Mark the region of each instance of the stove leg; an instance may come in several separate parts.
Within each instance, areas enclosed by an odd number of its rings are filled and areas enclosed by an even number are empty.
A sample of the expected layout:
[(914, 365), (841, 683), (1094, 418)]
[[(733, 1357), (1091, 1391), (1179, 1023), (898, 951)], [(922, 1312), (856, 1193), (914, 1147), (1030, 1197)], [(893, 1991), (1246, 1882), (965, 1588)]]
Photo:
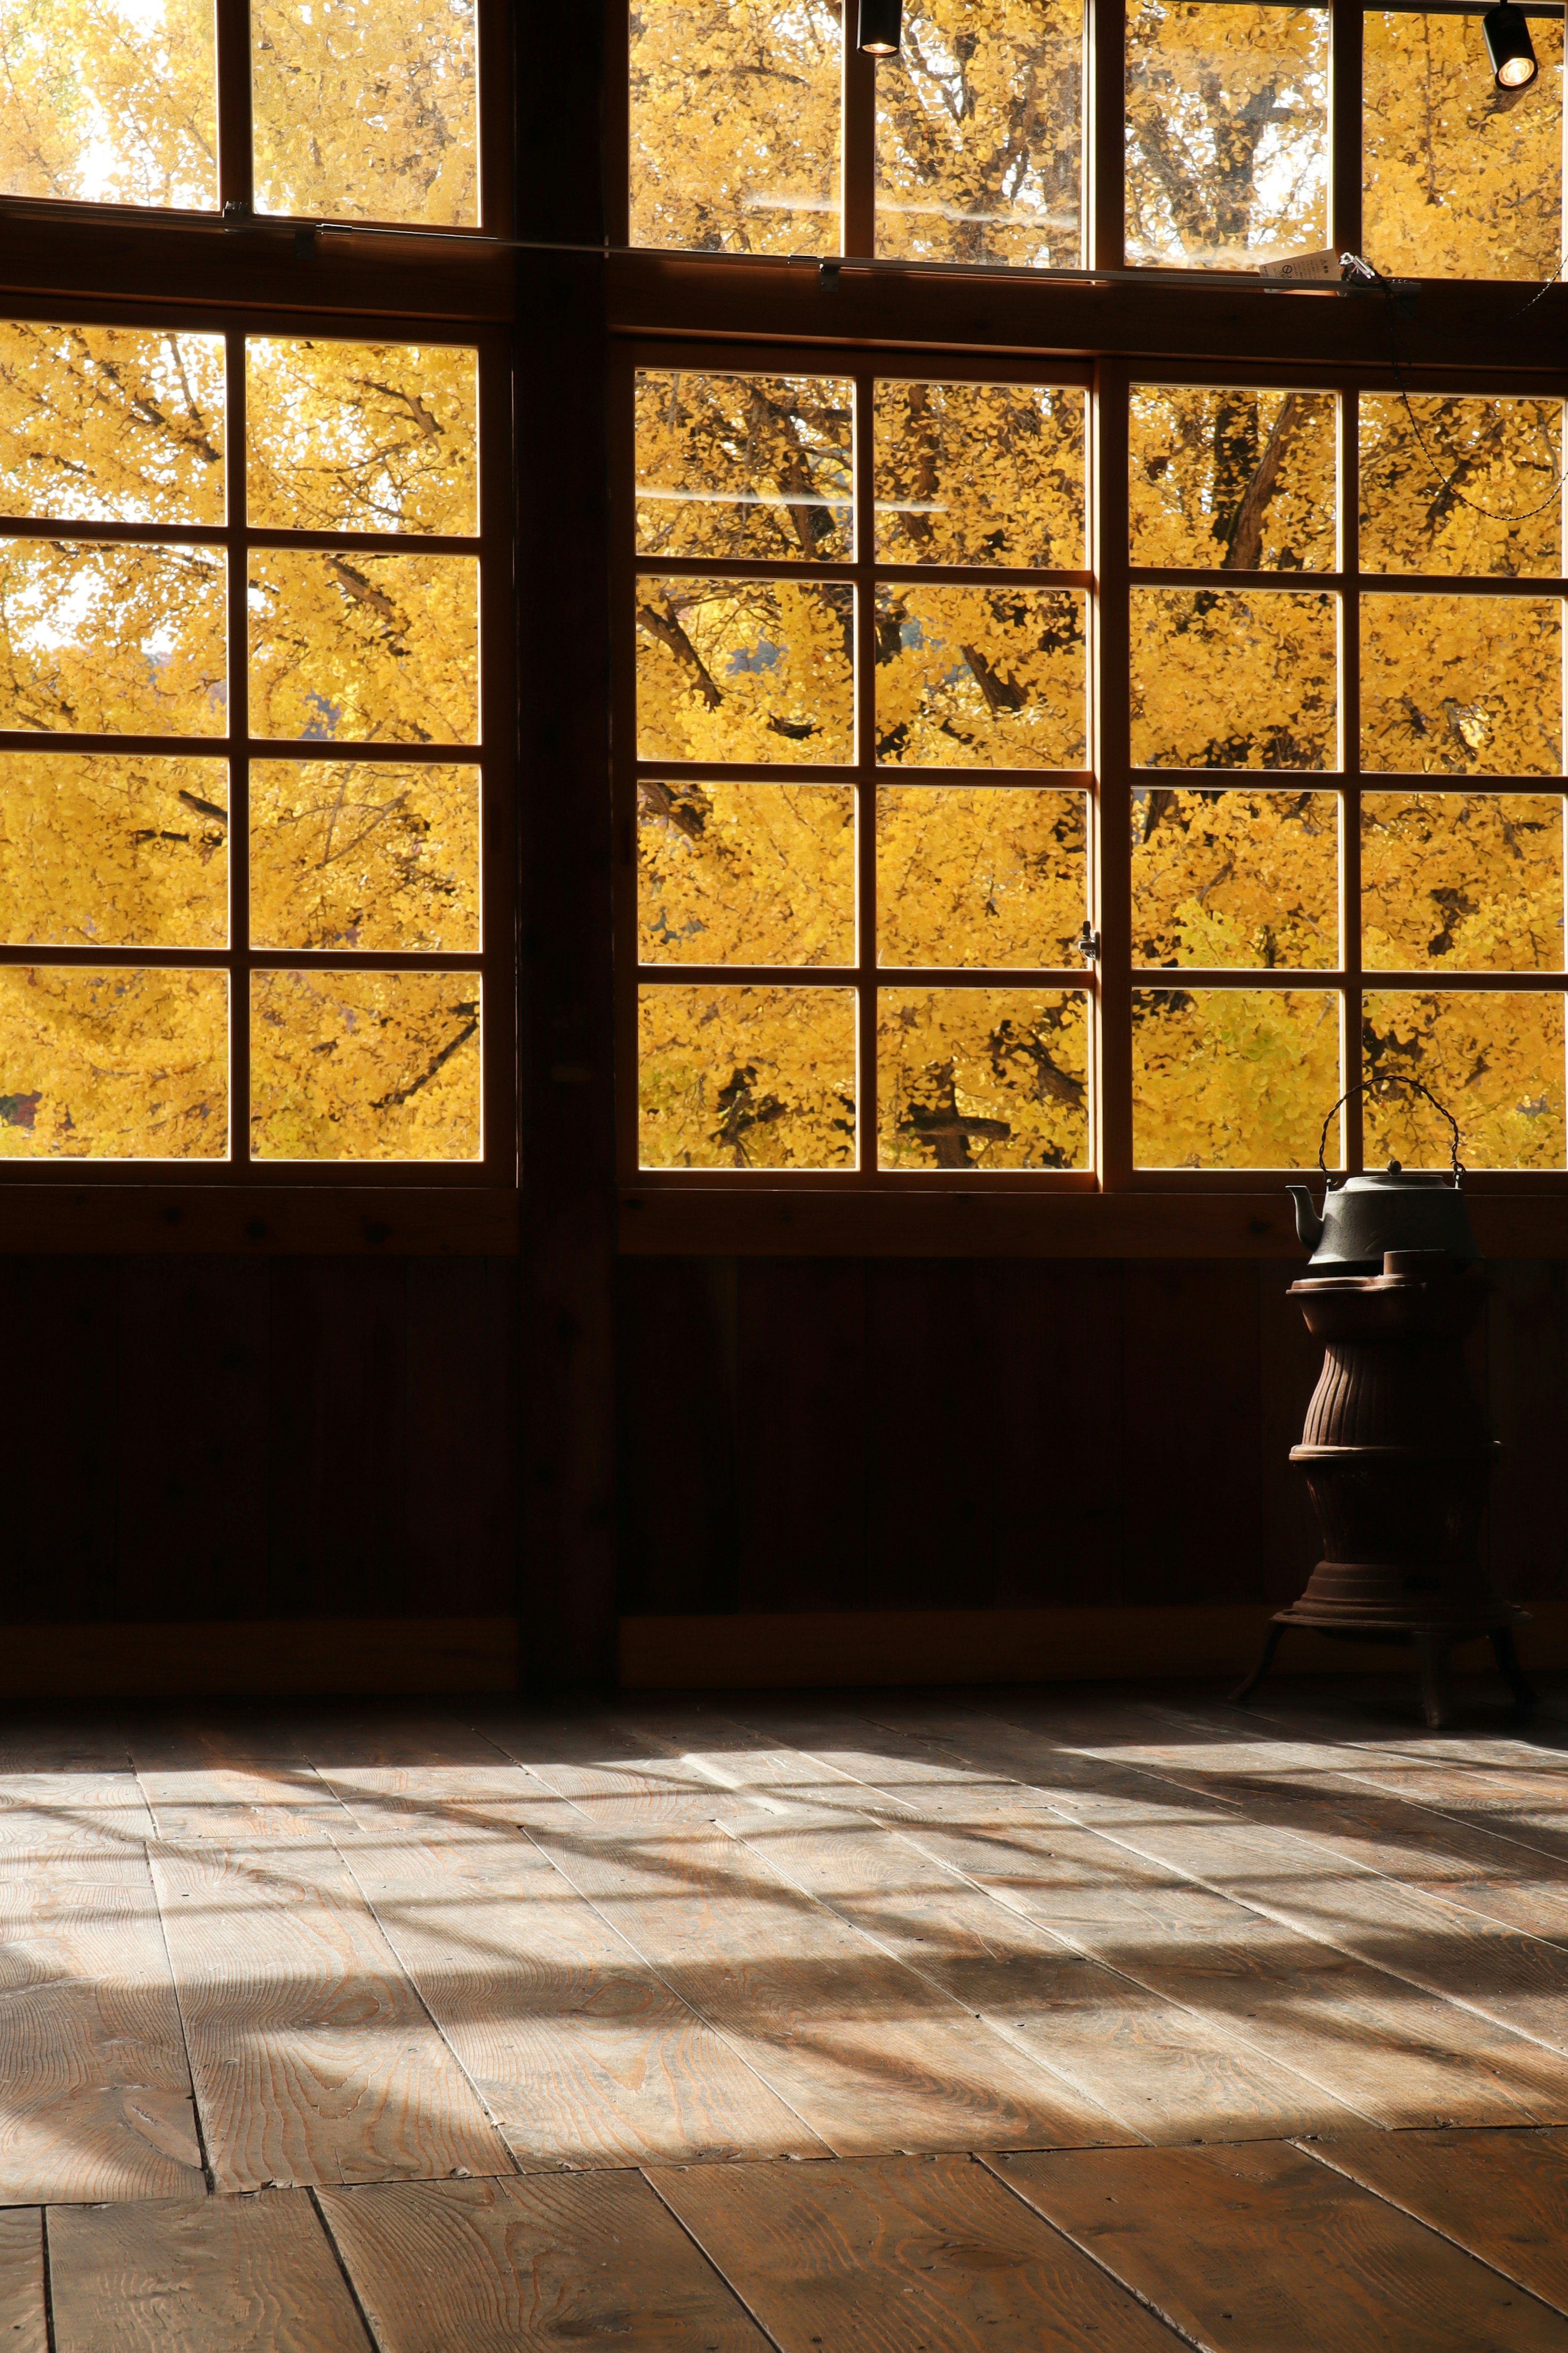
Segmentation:
[(1457, 1721), (1450, 1674), (1449, 1636), (1432, 1630), (1417, 1630), (1412, 1636), (1419, 1664), (1424, 1714), (1427, 1727), (1435, 1729), (1450, 1728)]
[(1263, 1681), (1268, 1672), (1287, 1629), (1282, 1625), (1276, 1623), (1270, 1626), (1258, 1661), (1252, 1672), (1229, 1695), (1229, 1704), (1240, 1705)]
[(1523, 1715), (1537, 1704), (1537, 1696), (1526, 1679), (1518, 1659), (1513, 1630), (1510, 1626), (1491, 1630), (1490, 1640), (1498, 1666), (1514, 1696), (1517, 1714)]

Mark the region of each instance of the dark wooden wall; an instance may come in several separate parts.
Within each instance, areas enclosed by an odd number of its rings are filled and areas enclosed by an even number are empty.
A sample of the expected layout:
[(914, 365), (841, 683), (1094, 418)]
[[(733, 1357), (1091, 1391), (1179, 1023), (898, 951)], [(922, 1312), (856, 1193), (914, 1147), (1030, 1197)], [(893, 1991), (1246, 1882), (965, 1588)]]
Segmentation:
[[(1288, 1461), (1321, 1361), (1286, 1293), (1296, 1269), (1273, 1263), (630, 1259), (620, 1265), (620, 1605), (635, 1613), (1289, 1600), (1318, 1554), (1309, 1504)], [(1520, 1599), (1568, 1598), (1568, 1274), (1561, 1264), (1503, 1262), (1491, 1265), (1489, 1314), (1473, 1357), (1504, 1452), (1497, 1478), (1490, 1541), (1502, 1580)]]
[(516, 1608), (518, 1557), (515, 1510), (517, 1267), (511, 1259), (0, 1258), (0, 1618), (9, 1622), (508, 1615)]

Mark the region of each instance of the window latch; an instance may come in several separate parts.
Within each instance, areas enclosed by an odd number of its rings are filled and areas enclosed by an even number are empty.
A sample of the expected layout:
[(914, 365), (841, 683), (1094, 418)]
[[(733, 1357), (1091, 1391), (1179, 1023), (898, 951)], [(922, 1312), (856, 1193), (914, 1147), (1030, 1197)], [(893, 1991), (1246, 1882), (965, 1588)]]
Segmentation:
[(1087, 917), (1074, 944), (1075, 947), (1089, 965), (1097, 964), (1100, 954), (1100, 935)]

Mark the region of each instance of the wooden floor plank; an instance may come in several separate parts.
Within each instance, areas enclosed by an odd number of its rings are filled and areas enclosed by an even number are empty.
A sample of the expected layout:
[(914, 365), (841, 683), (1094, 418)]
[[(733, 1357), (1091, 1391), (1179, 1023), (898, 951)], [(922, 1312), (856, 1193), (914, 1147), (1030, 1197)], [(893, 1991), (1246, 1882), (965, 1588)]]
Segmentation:
[(713, 1819), (722, 1792), (712, 1778), (678, 1757), (661, 1753), (618, 1717), (529, 1718), (497, 1715), (485, 1726), (510, 1757), (601, 1827), (633, 1826), (643, 1823), (708, 1823)]
[(12, 1773), (0, 1777), (0, 1857), (8, 1864), (24, 1855), (81, 1852), (101, 1854), (140, 1846), (155, 1833), (136, 1775), (128, 1769)]
[(736, 1814), (722, 1824), (784, 1875), (995, 2030), (1015, 2040), (1133, 2132), (1154, 2141), (1287, 2137), (1352, 2121), (1342, 2102), (1278, 2063), (1238, 2045), (1233, 2031), (1165, 2000), (1099, 1960), (1086, 1958), (1009, 1906), (937, 1862), (891, 1828), (819, 1810), (814, 1814)]
[(513, 1833), (507, 1846), (448, 1838), (426, 1812), (401, 1836), (382, 1814), (344, 1852), (388, 1941), (482, 2097), (514, 2158), (526, 2169), (825, 2154), (824, 2144), (610, 1926), (536, 1847)]
[(667, 2353), (764, 2353), (766, 2338), (638, 2174), (624, 2172), (323, 2191), (321, 2203), (374, 2334), (379, 2353), (559, 2353), (563, 2343), (603, 2341)]
[(811, 2128), (837, 2153), (1079, 2144), (1120, 2137), (1125, 2129), (961, 2009), (927, 1980), (906, 1969), (711, 1826), (658, 1824), (617, 1831), (590, 1829), (548, 1840), (551, 1859), (692, 2009), (717, 2029)]
[(656, 2173), (653, 2183), (736, 2292), (744, 2297), (782, 2353), (863, 2347), (885, 2353), (1074, 2353), (1091, 2343), (1110, 2353), (1175, 2353), (1179, 2340), (1155, 2317), (971, 2158), (938, 2157), (769, 2168), (707, 2168)]
[[(1061, 1785), (1062, 1755), (1054, 1736), (1071, 1717), (1066, 1707), (1049, 1715), (1052, 1738), (1027, 1730), (964, 1732), (953, 1744), (956, 1758), (985, 1767), (1005, 1756), (1061, 1810), (1132, 1851), (1303, 1935), (1323, 1942), (1443, 2000), (1449, 2000), (1568, 2053), (1568, 1948), (1474, 1908), (1456, 1859), (1457, 1884), (1406, 1865), (1405, 1847), (1421, 1847), (1419, 1819), (1410, 1817), (1408, 1841), (1358, 1819), (1353, 1807), (1308, 1793), (1270, 1809), (1254, 1795), (1212, 1791), (1185, 1766), (1174, 1767), (1180, 1779), (1168, 1779), (1145, 1748), (1138, 1785), (1127, 1787), (1127, 1767), (1108, 1764), (1106, 1783)], [(1211, 1815), (1184, 1813), (1179, 1804), (1147, 1803), (1140, 1791), (1142, 1781), (1181, 1796), (1216, 1797), (1220, 1807)], [(1500, 1893), (1498, 1905), (1558, 1926), (1560, 1916), (1550, 1896), (1516, 1891), (1516, 1901)], [(1104, 1761), (1099, 1750), (1078, 1757), (1096, 1767)]]
[(0, 2204), (153, 2198), (205, 2189), (180, 2015), (145, 1856), (139, 1852), (104, 1856), (72, 1852), (36, 1855), (12, 1868), (0, 1884)]
[(510, 2160), (452, 2052), (439, 2036), (339, 1853), (323, 1836), (315, 1845), (226, 1847), (214, 1841), (157, 1850), (152, 1865), (183, 2012), (211, 2163), (221, 2190), (510, 2170)]
[(1005, 1828), (963, 1828), (928, 1820), (902, 1832), (931, 1855), (998, 1894), (1067, 1942), (1303, 2076), (1373, 2123), (1392, 2127), (1459, 2124), (1529, 2125), (1568, 2121), (1568, 2071), (1557, 2054), (1232, 1902), (1078, 1825), (1033, 1825), (1021, 1819)]
[(1557, 2131), (1329, 2135), (1315, 2145), (1313, 2154), (1503, 2273), (1562, 2312), (1568, 2314), (1568, 2137)]
[(0, 2346), (7, 2353), (49, 2353), (45, 2278), (42, 2209), (24, 2206), (0, 2211)]
[(56, 2353), (371, 2353), (364, 2329), (321, 2222), (303, 2191), (284, 2190), (254, 2197), (169, 2200), (142, 2205), (51, 2211), (47, 2220)]
[(1295, 2148), (1255, 2143), (1223, 2149), (1033, 2153), (993, 2160), (999, 2178), (1208, 2353), (1558, 2353), (1568, 2346), (1568, 2320), (1390, 2205)]

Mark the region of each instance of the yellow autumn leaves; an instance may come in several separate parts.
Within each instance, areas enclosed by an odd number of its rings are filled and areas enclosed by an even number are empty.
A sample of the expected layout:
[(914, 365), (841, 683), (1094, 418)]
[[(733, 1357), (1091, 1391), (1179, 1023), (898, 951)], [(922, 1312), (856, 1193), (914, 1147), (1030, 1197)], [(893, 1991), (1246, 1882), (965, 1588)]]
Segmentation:
[[(222, 339), (169, 332), (19, 325), (0, 328), (0, 480), (10, 513), (59, 521), (60, 536), (0, 536), (0, 720), (47, 740), (0, 754), (0, 940), (14, 948), (225, 950), (238, 936), (281, 953), (470, 955), (479, 947), (479, 772), (472, 761), (420, 757), (422, 747), (468, 745), (478, 738), (478, 565), (470, 554), (331, 546), (333, 531), (471, 536), (477, 521), (475, 354), (455, 348), (252, 337), (247, 346), (245, 481), (231, 480)], [(249, 1024), (251, 1150), (263, 1158), (469, 1159), (479, 1149), (479, 984), (473, 972), (282, 969), (256, 973), (247, 1008), (222, 970), (52, 967), (46, 963), (0, 966), (0, 1152), (20, 1155), (214, 1157), (227, 1152), (230, 1021)], [(90, 539), (91, 524), (221, 527), (230, 497), (243, 498), (253, 525), (317, 532), (326, 545), (253, 548), (246, 575), (248, 732), (280, 747), (237, 772), (208, 748), (229, 728), (228, 555), (222, 543)], [(247, 905), (230, 911), (236, 810), (247, 828)], [(188, 740), (191, 750), (108, 747), (117, 736)], [(355, 757), (357, 744), (408, 747), (400, 759)]]
[[(745, 1168), (852, 1166), (874, 1068), (878, 1161), (890, 1168), (1046, 1168), (1084, 1166), (1089, 1146), (1088, 998), (1069, 985), (1088, 903), (1084, 592), (1019, 583), (1006, 573), (1083, 564), (1082, 395), (1035, 386), (879, 382), (866, 424), (873, 438), (871, 512), (853, 514), (851, 388), (836, 379), (649, 373), (638, 381), (639, 958), (669, 976), (642, 991), (642, 1155), (657, 1166)], [(1136, 385), (1130, 407), (1130, 550), (1136, 566), (1196, 569), (1208, 585), (1132, 588), (1130, 737), (1136, 776), (1124, 851), (1102, 811), (1100, 855), (1130, 858), (1135, 967), (1131, 1082), (1137, 1159), (1146, 1166), (1279, 1166), (1310, 1163), (1344, 1063), (1424, 1078), (1459, 1113), (1475, 1165), (1560, 1166), (1564, 1145), (1561, 1004), (1555, 996), (1464, 989), (1465, 974), (1555, 971), (1563, 960), (1563, 797), (1523, 787), (1562, 768), (1559, 609), (1546, 596), (1480, 594), (1484, 581), (1549, 575), (1559, 562), (1556, 516), (1537, 512), (1556, 477), (1562, 412), (1555, 402), (1369, 395), (1356, 407), (1362, 559), (1359, 705), (1344, 708), (1339, 589), (1313, 583), (1340, 565), (1339, 408), (1323, 394)], [(1368, 976), (1362, 1038), (1342, 1039), (1340, 991), (1313, 979), (1342, 965), (1342, 799), (1331, 785), (1346, 728), (1361, 748), (1359, 955)], [(845, 565), (860, 531), (888, 570), (859, 639), (849, 579), (723, 574), (726, 555)], [(1369, 1112), (1369, 1136), (1418, 1162), (1441, 1140), (1391, 1093)], [(879, 970), (874, 1023), (856, 1012), (868, 946)], [(850, 767), (858, 743), (870, 851), (858, 847)], [(1377, 973), (1431, 974), (1442, 987), (1378, 988)], [(1258, 987), (1205, 987), (1212, 971), (1260, 975)], [(921, 577), (932, 565), (963, 565), (966, 579)], [(1008, 968), (1058, 976), (1005, 987)], [(855, 666), (870, 646), (870, 695)]]
[[(250, 0), (255, 200), (259, 212), (455, 226), (478, 221), (475, 0)], [(0, 15), (0, 66), (7, 102), (0, 142), (0, 194), (211, 211), (218, 202), (216, 64), (213, 0), (10, 0)]]

